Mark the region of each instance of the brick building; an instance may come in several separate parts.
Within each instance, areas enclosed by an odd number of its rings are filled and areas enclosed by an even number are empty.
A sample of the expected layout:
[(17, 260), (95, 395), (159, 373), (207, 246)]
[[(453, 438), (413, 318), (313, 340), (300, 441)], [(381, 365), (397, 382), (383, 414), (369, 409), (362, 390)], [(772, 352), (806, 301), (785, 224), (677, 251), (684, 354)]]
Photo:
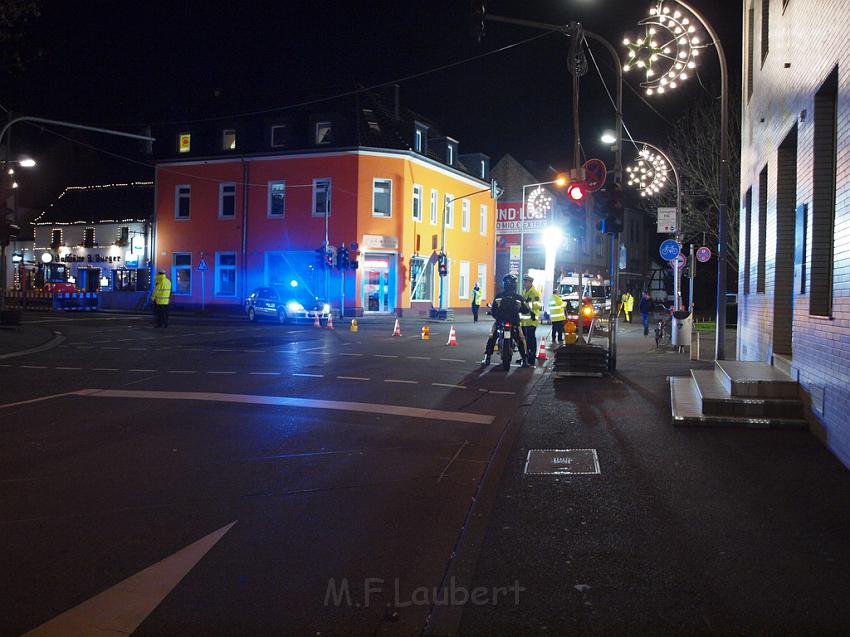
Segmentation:
[(850, 106), (849, 98), (850, 50), (847, 45), (847, 26), (850, 22), (850, 4), (845, 0), (744, 0), (743, 113), (742, 143), (738, 358), (771, 363), (785, 370), (800, 383), (809, 400), (815, 431), (844, 463), (850, 467), (850, 264)]

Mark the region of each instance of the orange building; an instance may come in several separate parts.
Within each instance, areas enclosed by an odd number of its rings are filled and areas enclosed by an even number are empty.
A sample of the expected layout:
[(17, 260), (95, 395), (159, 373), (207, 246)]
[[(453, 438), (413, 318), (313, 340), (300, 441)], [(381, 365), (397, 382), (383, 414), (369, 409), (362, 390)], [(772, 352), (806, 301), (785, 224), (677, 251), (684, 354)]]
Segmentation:
[[(375, 313), (426, 316), (440, 306), (441, 286), (445, 308), (469, 310), (473, 284), (479, 283), (487, 300), (493, 296), (495, 241), (495, 204), (490, 194), (489, 159), (482, 154), (459, 155), (457, 141), (441, 134), (433, 123), (398, 106), (389, 111), (375, 94), (362, 94), (337, 102), (320, 104), (322, 111), (287, 111), (279, 117), (195, 125), (156, 131), (155, 265), (171, 272), (176, 304), (242, 307), (246, 296), (258, 286), (295, 287), (330, 304), (336, 313), (342, 305), (347, 316)], [(357, 268), (330, 266), (325, 241), (333, 250), (345, 246)], [(434, 263), (443, 248), (447, 257), (448, 275), (440, 277)]]

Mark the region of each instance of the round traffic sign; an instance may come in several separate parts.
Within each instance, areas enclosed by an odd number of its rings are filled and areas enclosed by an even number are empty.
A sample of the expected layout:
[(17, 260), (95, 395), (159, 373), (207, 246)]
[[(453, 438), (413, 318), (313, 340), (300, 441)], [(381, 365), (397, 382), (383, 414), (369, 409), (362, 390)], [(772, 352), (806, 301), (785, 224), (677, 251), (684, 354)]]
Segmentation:
[(359, 244), (356, 242), (351, 242), (351, 246), (350, 247), (352, 251), (357, 251), (359, 248)]
[(677, 258), (681, 251), (679, 243), (673, 239), (668, 239), (660, 244), (659, 251), (661, 258), (667, 261), (671, 261)]
[(704, 263), (709, 261), (712, 255), (710, 248), (704, 246), (699, 248), (696, 252), (696, 258), (698, 262)]
[(687, 258), (684, 254), (680, 253), (676, 258), (670, 261), (671, 267), (680, 269), (684, 269), (687, 263)]
[(607, 175), (607, 169), (604, 162), (598, 159), (589, 159), (583, 166), (585, 174), (585, 184), (587, 192), (593, 192), (597, 191), (603, 187), (606, 181)]

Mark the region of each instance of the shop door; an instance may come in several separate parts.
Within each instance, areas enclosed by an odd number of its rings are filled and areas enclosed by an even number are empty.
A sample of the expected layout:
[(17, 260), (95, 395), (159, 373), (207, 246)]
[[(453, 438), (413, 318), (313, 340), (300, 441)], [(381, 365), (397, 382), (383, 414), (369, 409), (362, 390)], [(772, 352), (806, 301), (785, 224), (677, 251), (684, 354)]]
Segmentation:
[(97, 292), (100, 286), (100, 274), (101, 270), (98, 268), (78, 268), (77, 284), (77, 288), (82, 291), (87, 292)]
[(366, 259), (362, 275), (363, 287), (363, 308), (365, 312), (386, 313), (392, 310), (391, 303), (394, 299), (390, 299), (390, 263), (387, 257), (382, 258)]

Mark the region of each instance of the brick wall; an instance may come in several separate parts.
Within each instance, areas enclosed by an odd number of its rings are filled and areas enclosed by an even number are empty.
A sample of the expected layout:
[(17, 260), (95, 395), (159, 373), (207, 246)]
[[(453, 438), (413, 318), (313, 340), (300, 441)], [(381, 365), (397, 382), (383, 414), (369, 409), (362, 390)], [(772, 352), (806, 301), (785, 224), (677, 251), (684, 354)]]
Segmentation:
[[(741, 185), (742, 201), (752, 188), (750, 231), (742, 222), (738, 347), (740, 359), (770, 361), (774, 353), (786, 353), (789, 333), (794, 372), (811, 401), (815, 430), (846, 465), (850, 466), (850, 252), (850, 49), (847, 45), (847, 26), (850, 22), (850, 3), (845, 0), (819, 0), (815, 11), (810, 0), (746, 0), (741, 4), (744, 16), (742, 168)], [(801, 282), (794, 279), (794, 244), (799, 241), (795, 210), (803, 203), (808, 208), (804, 267), (796, 270), (808, 277), (805, 294), (800, 294)], [(821, 125), (834, 109), (835, 135), (835, 191), (823, 176), (832, 174), (833, 167), (825, 164), (823, 148), (830, 145), (828, 128)], [(829, 317), (814, 316), (810, 311), (811, 285), (816, 284), (814, 311), (821, 313), (825, 298)], [(766, 5), (770, 11), (768, 43), (764, 42), (762, 15)], [(756, 269), (761, 253), (764, 257), (764, 293)], [(827, 90), (837, 67), (837, 98)], [(768, 176), (766, 188), (759, 188), (759, 175), (766, 167)], [(745, 275), (750, 277), (749, 294), (743, 293)], [(796, 126), (796, 147), (788, 141)], [(747, 216), (745, 206), (740, 210), (743, 223)], [(749, 64), (751, 46), (755, 63)], [(816, 133), (816, 109), (820, 120)]]

